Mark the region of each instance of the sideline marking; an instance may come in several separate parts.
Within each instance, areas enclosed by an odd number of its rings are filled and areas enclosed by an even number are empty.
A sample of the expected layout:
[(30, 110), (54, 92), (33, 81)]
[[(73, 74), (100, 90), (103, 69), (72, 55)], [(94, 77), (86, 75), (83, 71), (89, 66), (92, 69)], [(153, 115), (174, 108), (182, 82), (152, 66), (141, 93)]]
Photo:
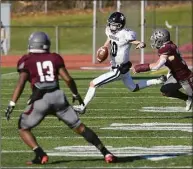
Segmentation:
[(171, 131), (173, 130), (189, 132), (193, 132), (192, 129), (192, 124), (190, 123), (143, 123), (135, 124), (119, 123), (113, 123), (108, 127), (101, 128), (99, 129), (114, 130), (154, 130), (158, 131), (163, 130), (167, 130)]
[[(178, 145), (176, 146), (173, 145), (169, 146), (162, 146), (142, 147), (117, 147), (107, 146), (107, 147), (115, 156), (122, 157), (126, 157), (139, 156), (140, 158), (149, 160), (154, 161), (166, 159), (184, 155), (192, 155), (192, 146), (186, 146)], [(99, 157), (103, 156), (101, 154), (96, 147), (92, 146), (60, 146), (62, 147), (57, 147), (52, 150), (46, 150), (47, 154), (50, 156), (62, 156), (81, 157)], [(2, 150), (2, 153), (28, 153), (33, 151), (27, 150), (20, 150), (12, 151)]]

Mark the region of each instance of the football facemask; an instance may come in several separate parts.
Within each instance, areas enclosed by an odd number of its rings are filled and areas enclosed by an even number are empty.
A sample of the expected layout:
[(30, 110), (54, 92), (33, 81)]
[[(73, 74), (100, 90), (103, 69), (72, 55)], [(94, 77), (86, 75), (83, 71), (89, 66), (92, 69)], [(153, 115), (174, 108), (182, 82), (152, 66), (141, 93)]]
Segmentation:
[(116, 23), (112, 22), (108, 24), (109, 28), (110, 28), (111, 32), (115, 33), (121, 29), (122, 28), (122, 24), (118, 23)]

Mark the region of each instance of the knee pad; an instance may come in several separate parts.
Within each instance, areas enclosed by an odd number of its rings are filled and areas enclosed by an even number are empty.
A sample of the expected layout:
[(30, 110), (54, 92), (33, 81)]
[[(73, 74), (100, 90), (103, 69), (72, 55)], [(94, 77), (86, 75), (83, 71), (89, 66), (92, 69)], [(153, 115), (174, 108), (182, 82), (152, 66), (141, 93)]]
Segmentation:
[(168, 91), (170, 91), (166, 85), (163, 85), (162, 87), (161, 85), (160, 92), (166, 94), (170, 92)]
[(171, 97), (172, 95), (172, 91), (170, 90), (171, 89), (166, 86), (164, 84), (160, 89), (161, 94), (166, 97)]
[(170, 95), (170, 93), (167, 87), (163, 85), (160, 89), (161, 94), (164, 96), (169, 97)]

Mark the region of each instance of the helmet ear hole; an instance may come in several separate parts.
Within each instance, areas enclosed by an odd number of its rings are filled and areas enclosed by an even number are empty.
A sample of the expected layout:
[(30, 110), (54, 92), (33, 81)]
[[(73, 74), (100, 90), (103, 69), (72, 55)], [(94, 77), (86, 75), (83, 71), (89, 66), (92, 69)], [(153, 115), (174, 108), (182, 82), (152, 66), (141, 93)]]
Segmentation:
[(43, 49), (46, 49), (44, 50), (48, 49), (48, 45), (43, 45)]

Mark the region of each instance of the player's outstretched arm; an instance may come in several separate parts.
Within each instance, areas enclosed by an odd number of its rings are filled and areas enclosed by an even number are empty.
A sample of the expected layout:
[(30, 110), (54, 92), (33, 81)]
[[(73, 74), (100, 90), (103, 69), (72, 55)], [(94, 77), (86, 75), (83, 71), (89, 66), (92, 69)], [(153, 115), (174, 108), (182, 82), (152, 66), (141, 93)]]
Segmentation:
[(79, 104), (83, 104), (84, 106), (84, 103), (81, 97), (78, 92), (78, 90), (76, 84), (74, 80), (70, 75), (65, 67), (63, 67), (59, 69), (59, 74), (64, 81), (65, 81), (67, 85), (70, 89), (72, 93), (73, 97), (73, 101), (74, 103), (76, 99), (77, 100), (79, 101)]
[(5, 115), (8, 121), (10, 118), (10, 116), (14, 108), (17, 101), (21, 95), (23, 91), (23, 90), (25, 87), (26, 82), (28, 78), (28, 73), (24, 72), (20, 72), (18, 81), (14, 91), (12, 97), (11, 101), (10, 101), (6, 110)]
[(145, 48), (146, 46), (145, 42), (142, 42), (137, 40), (133, 40), (133, 41), (128, 42), (131, 43), (135, 45), (136, 45), (135, 49)]
[(26, 72), (22, 72), (19, 74), (19, 78), (17, 84), (13, 93), (11, 101), (15, 102), (16, 103), (22, 93), (28, 78), (28, 73)]
[(146, 72), (151, 70), (154, 71), (158, 70), (165, 65), (167, 59), (167, 55), (161, 55), (158, 61), (154, 63), (150, 63), (150, 64), (148, 63), (135, 65), (132, 69), (134, 74), (135, 73)]

